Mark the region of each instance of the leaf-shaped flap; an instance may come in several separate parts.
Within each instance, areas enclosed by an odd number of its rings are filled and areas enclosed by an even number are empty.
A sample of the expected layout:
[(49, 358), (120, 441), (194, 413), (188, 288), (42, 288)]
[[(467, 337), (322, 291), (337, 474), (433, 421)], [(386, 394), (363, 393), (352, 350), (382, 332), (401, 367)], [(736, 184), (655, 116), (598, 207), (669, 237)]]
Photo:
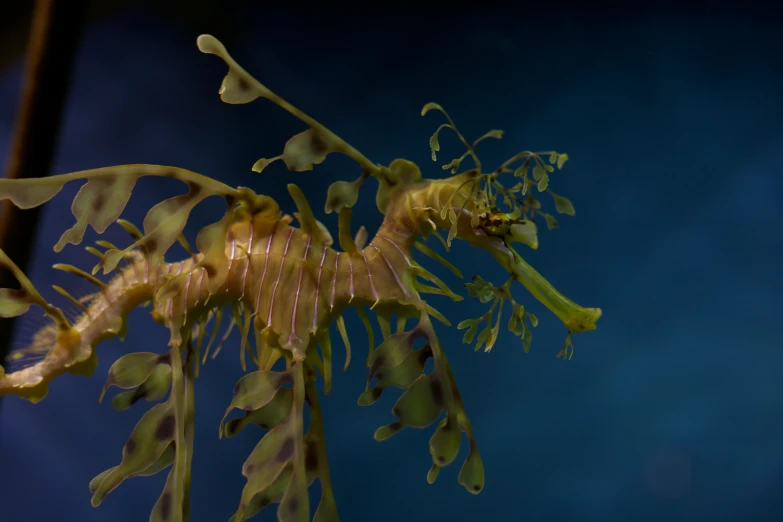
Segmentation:
[(320, 134), (317, 130), (311, 128), (290, 138), (286, 144), (282, 155), (282, 159), (286, 164), (289, 170), (301, 172), (312, 170), (314, 164), (318, 164), (322, 163), (330, 152), (337, 150), (331, 146), (326, 136)]
[(189, 190), (187, 194), (175, 196), (160, 202), (149, 210), (143, 221), (144, 237), (122, 250), (112, 249), (108, 250), (103, 258), (93, 270), (93, 275), (102, 267), (105, 274), (113, 271), (121, 260), (132, 250), (144, 246), (153, 260), (161, 258), (182, 233), (191, 211), (199, 202), (212, 194), (203, 190), (199, 184), (189, 183)]
[(230, 56), (222, 43), (211, 35), (200, 35), (197, 40), (198, 49), (203, 53), (216, 55), (225, 61), (229, 67), (229, 71), (223, 81), (219, 91), (222, 101), (231, 104), (243, 104), (251, 102), (261, 96), (268, 97), (272, 94), (262, 85), (256, 81), (240, 66)]
[(51, 317), (61, 329), (68, 327), (68, 323), (61, 310), (49, 304), (39, 293), (33, 284), (25, 274), (7, 255), (4, 251), (0, 248), (0, 266), (10, 271), (20, 284), (20, 290), (8, 289), (0, 289), (0, 317), (15, 317), (26, 312), (31, 304), (36, 304), (42, 307), (47, 315)]
[(123, 449), (123, 457), (121, 463), (109, 472), (95, 490), (92, 500), (93, 507), (99, 505), (105, 497), (126, 479), (147, 469), (159, 459), (174, 438), (176, 422), (172, 404), (168, 402), (155, 405), (141, 418), (132, 432)]
[(112, 386), (116, 386), (123, 389), (135, 388), (139, 386), (149, 377), (153, 370), (161, 360), (162, 356), (156, 353), (148, 352), (135, 352), (124, 355), (113, 363), (108, 372), (108, 376), (99, 400), (102, 400), (106, 391)]
[(384, 440), (406, 426), (425, 427), (434, 422), (444, 408), (443, 385), (435, 374), (420, 375), (399, 399), (391, 411), (399, 417), (399, 421), (387, 426), (379, 428), (375, 434), (375, 440)]
[(91, 178), (82, 186), (72, 202), (71, 211), (78, 221), (63, 234), (54, 249), (57, 253), (67, 244), (77, 245), (81, 243), (88, 224), (92, 226), (99, 234), (103, 233), (109, 225), (119, 217), (129, 200), (133, 189), (139, 176), (139, 172), (130, 172), (129, 175), (101, 176)]
[(379, 381), (375, 386), (365, 391), (359, 398), (358, 405), (367, 406), (373, 404), (381, 395), (384, 389), (393, 386), (403, 388), (409, 387), (423, 372), (427, 359), (432, 356), (432, 351), (429, 344), (418, 350), (410, 351), (400, 364), (393, 365), (394, 359), (389, 360), (391, 364), (378, 367), (373, 375)]
[(29, 308), (35, 301), (28, 296), (23, 290), (4, 288), (0, 288), (0, 317), (5, 318), (10, 318), (19, 316), (27, 312)]
[(344, 208), (350, 208), (354, 206), (358, 200), (359, 190), (360, 184), (356, 181), (351, 182), (343, 181), (335, 181), (328, 187), (324, 210), (327, 215), (333, 212), (339, 212)]
[(439, 424), (437, 429), (430, 439), (430, 450), (434, 463), (441, 467), (450, 464), (456, 457), (459, 451), (461, 434), (456, 421), (453, 416), (446, 416)]
[(149, 376), (135, 389), (117, 394), (112, 400), (112, 406), (117, 410), (125, 410), (141, 399), (145, 399), (150, 402), (154, 402), (163, 399), (171, 388), (172, 380), (172, 371), (170, 365), (161, 363), (155, 366)]
[(458, 478), (458, 482), (470, 492), (476, 494), (482, 490), (484, 485), (484, 472), (483, 463), (474, 440), (471, 440), (469, 454), (460, 471)]
[[(250, 516), (266, 503), (276, 500), (280, 480), (287, 469), (291, 471), (285, 486), (278, 511), (278, 519), (282, 522), (307, 522), (309, 518), (309, 502), (307, 492), (308, 484), (307, 480), (305, 446), (303, 432), (303, 409), (305, 400), (304, 367), (302, 363), (298, 363), (285, 373), (293, 382), (291, 410), (286, 420), (273, 428), (261, 439), (243, 466), (243, 474), (248, 480), (243, 490), (239, 508), (230, 521), (241, 522)], [(275, 486), (274, 496), (268, 491)]]
[(220, 424), (220, 434), (222, 438), (224, 421), (232, 409), (236, 408), (247, 411), (257, 410), (268, 404), (283, 385), (288, 384), (293, 384), (293, 377), (289, 371), (284, 372), (264, 371), (260, 370), (243, 376), (237, 383), (234, 388), (232, 401), (226, 410)]
[(377, 349), (373, 351), (367, 363), (369, 368), (368, 383), (375, 377), (378, 370), (382, 367), (391, 368), (401, 363), (408, 355), (412, 349), (414, 339), (409, 332), (400, 332), (389, 335)]
[(226, 437), (232, 437), (238, 433), (249, 424), (255, 424), (262, 428), (267, 429), (274, 427), (285, 421), (290, 413), (292, 404), (293, 394), (293, 390), (289, 388), (281, 388), (268, 403), (258, 409), (248, 412), (240, 418), (229, 420), (225, 425), (224, 432)]
[[(140, 472), (135, 474), (134, 476), (151, 476), (167, 468), (173, 464), (175, 456), (175, 445), (171, 442), (166, 448), (157, 461), (147, 468)], [(104, 471), (92, 479), (89, 484), (89, 489), (91, 493), (94, 493), (105, 478), (116, 469), (116, 466)]]

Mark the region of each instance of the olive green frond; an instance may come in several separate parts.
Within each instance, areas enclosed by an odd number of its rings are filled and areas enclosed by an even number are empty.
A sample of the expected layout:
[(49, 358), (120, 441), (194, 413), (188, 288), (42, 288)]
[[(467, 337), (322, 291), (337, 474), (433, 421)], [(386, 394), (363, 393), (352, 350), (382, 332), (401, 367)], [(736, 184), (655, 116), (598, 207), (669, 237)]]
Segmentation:
[[(365, 406), (374, 404), (386, 388), (397, 387), (405, 390), (392, 409), (392, 413), (398, 417), (397, 421), (376, 430), (374, 437), (380, 441), (392, 436), (406, 426), (426, 427), (434, 423), (445, 410), (446, 415), (441, 421), (430, 440), (430, 452), (434, 461), (427, 477), (430, 484), (434, 481), (440, 469), (454, 461), (459, 451), (461, 431), (467, 435), (470, 449), (469, 454), (459, 474), (459, 483), (472, 493), (480, 492), (484, 484), (483, 466), (475, 439), (450, 367), (426, 312), (423, 312), (418, 324), (411, 331), (392, 334), (373, 352), (368, 363), (369, 371), (366, 390), (359, 398), (359, 404)], [(433, 372), (429, 374), (424, 373), (425, 363), (431, 356), (435, 362)], [(424, 347), (414, 350), (413, 345), (421, 337), (427, 342)], [(377, 383), (370, 388), (373, 379)]]
[[(247, 479), (238, 510), (232, 518), (232, 522), (246, 521), (269, 503), (279, 503), (278, 519), (285, 522), (308, 522), (310, 513), (307, 489), (317, 477), (321, 482), (322, 498), (315, 515), (317, 521), (338, 521), (336, 507), (329, 478), (321, 413), (317, 394), (313, 385), (314, 373), (305, 363), (296, 363), (289, 369), (281, 372), (259, 371), (246, 375), (236, 385), (233, 398), (226, 414), (236, 408), (246, 411), (242, 418), (231, 420), (220, 430), (228, 436), (234, 436), (247, 425), (254, 424), (268, 430), (243, 465), (243, 474)], [(304, 433), (304, 402), (310, 404), (310, 425), (308, 433)]]
[(194, 393), (193, 388), (195, 353), (191, 351), (192, 345), (188, 342), (188, 357), (183, 365), (180, 347), (174, 347), (167, 353), (162, 355), (151, 353), (133, 353), (123, 356), (112, 365), (101, 398), (109, 387), (115, 386), (129, 390), (116, 395), (111, 402), (116, 409), (126, 409), (142, 398), (151, 401), (158, 401), (170, 392), (166, 402), (154, 404), (137, 423), (123, 449), (121, 463), (101, 473), (90, 482), (90, 490), (93, 494), (92, 503), (95, 507), (104, 501), (106, 496), (127, 479), (134, 476), (150, 476), (171, 467), (161, 495), (153, 508), (150, 520), (157, 522), (182, 522), (187, 520), (189, 507), (186, 501), (189, 487), (193, 446)]

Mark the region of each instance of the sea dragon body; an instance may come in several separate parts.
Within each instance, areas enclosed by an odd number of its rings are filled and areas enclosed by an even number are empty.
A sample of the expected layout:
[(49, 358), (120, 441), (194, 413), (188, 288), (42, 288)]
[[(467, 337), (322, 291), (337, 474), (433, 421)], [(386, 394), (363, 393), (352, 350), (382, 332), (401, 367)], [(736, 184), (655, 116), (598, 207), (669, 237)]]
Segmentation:
[[(348, 306), (357, 309), (370, 335), (369, 376), (360, 404), (371, 405), (388, 386), (407, 389), (392, 411), (399, 419), (375, 432), (379, 441), (407, 426), (427, 426), (446, 412), (430, 442), (433, 464), (428, 481), (457, 456), (461, 431), (467, 434), (471, 449), (458, 480), (474, 494), (483, 488), (483, 468), (462, 401), (429, 317), (449, 322), (421, 297), (426, 292), (462, 299), (414, 259), (414, 247), (460, 273), (419, 239), (448, 230), (448, 243), (457, 238), (489, 252), (510, 275), (503, 287), (474, 283), (469, 290), (484, 302), (494, 301), (486, 319), (489, 326), (495, 305), (500, 305), (497, 324), (479, 334), (477, 347), (494, 345), (504, 301), (513, 304), (509, 327), (529, 345), (529, 327), (538, 321), (511, 298), (509, 287), (517, 280), (564, 322), (570, 333), (594, 329), (601, 309), (583, 308), (559, 293), (518, 255), (510, 243), (518, 241), (537, 249), (538, 241), (533, 216), (540, 206), (531, 193), (551, 168), (544, 168), (537, 153), (521, 153), (491, 174), (483, 174), (473, 148), (449, 121), (478, 167), (444, 179), (423, 179), (417, 165), (399, 158), (386, 167), (373, 164), (330, 131), (270, 91), (238, 66), (215, 38), (204, 35), (198, 39), (201, 51), (219, 56), (230, 66), (220, 94), (227, 103), (246, 103), (260, 97), (270, 99), (311, 126), (290, 140), (280, 158), (258, 160), (253, 170), (259, 172), (275, 159), (282, 159), (290, 170), (309, 170), (332, 152), (347, 154), (363, 168), (355, 182), (337, 182), (330, 187), (325, 210), (339, 212), (339, 252), (296, 185), (289, 185), (299, 226), (272, 199), (245, 188), (234, 189), (208, 177), (174, 167), (138, 164), (104, 168), (32, 180), (0, 180), (0, 197), (26, 209), (45, 203), (70, 181), (87, 179), (71, 207), (77, 220), (54, 249), (80, 242), (88, 224), (100, 233), (116, 221), (135, 239), (125, 250), (111, 246), (90, 274), (68, 265), (55, 266), (90, 280), (100, 290), (81, 305), (84, 313), (71, 325), (59, 309), (44, 300), (20, 269), (0, 251), (0, 264), (12, 271), (22, 285), (20, 290), (0, 289), (0, 317), (19, 316), (35, 303), (54, 321), (37, 336), (28, 352), (44, 354), (43, 359), (9, 373), (0, 372), (0, 394), (13, 393), (35, 401), (45, 397), (49, 381), (63, 372), (90, 374), (96, 365), (96, 346), (108, 337), (123, 336), (129, 311), (152, 302), (152, 317), (170, 330), (169, 350), (166, 354), (134, 353), (122, 357), (111, 368), (104, 392), (112, 385), (128, 390), (115, 396), (113, 406), (125, 409), (143, 398), (158, 402), (142, 417), (124, 447), (122, 463), (96, 477), (90, 484), (95, 506), (127, 477), (154, 473), (172, 466), (163, 492), (152, 512), (151, 520), (185, 520), (189, 517), (188, 492), (193, 444), (193, 382), (217, 332), (225, 307), (242, 334), (241, 361), (249, 356), (258, 368), (238, 381), (227, 414), (236, 407), (246, 414), (221, 425), (221, 433), (231, 436), (250, 423), (269, 429), (242, 468), (248, 481), (233, 521), (246, 520), (268, 503), (280, 502), (280, 521), (309, 521), (307, 487), (318, 477), (323, 495), (314, 520), (338, 520), (329, 480), (320, 409), (314, 383), (320, 372), (327, 392), (333, 375), (329, 327), (335, 322), (349, 351), (350, 347), (342, 316)], [(142, 231), (119, 218), (137, 178), (144, 176), (174, 177), (188, 184), (189, 193), (160, 202), (148, 212)], [(167, 262), (163, 255), (178, 239), (190, 250), (181, 233), (190, 212), (204, 198), (215, 195), (225, 198), (229, 210), (222, 219), (199, 232), (195, 252), (180, 262)], [(354, 236), (349, 222), (360, 184), (371, 175), (379, 180), (376, 201), (385, 221), (368, 244), (363, 228)], [(521, 188), (505, 191), (496, 179), (505, 172), (513, 172), (523, 179)], [(376, 349), (365, 307), (376, 313), (384, 340)], [(508, 168), (515, 159), (534, 166), (535, 182)], [(500, 193), (512, 203), (513, 212), (500, 212), (495, 201)], [(206, 350), (201, 350), (208, 321), (216, 323)], [(463, 322), (470, 343), (480, 321)], [(93, 276), (100, 269), (116, 275), (105, 284)], [(304, 434), (303, 413), (306, 402), (310, 409), (310, 428)], [(561, 167), (565, 156), (552, 153), (551, 161)], [(425, 374), (424, 363), (432, 357), (435, 370)], [(399, 318), (395, 334), (389, 324), (393, 313)], [(405, 331), (407, 318), (418, 320), (412, 329)], [(413, 350), (414, 342), (424, 337), (425, 347)], [(455, 173), (464, 157), (449, 164)], [(248, 347), (251, 331), (257, 350)], [(554, 194), (558, 206), (568, 200)], [(274, 370), (279, 360), (286, 361), (283, 369)], [(433, 152), (439, 150), (436, 131)]]

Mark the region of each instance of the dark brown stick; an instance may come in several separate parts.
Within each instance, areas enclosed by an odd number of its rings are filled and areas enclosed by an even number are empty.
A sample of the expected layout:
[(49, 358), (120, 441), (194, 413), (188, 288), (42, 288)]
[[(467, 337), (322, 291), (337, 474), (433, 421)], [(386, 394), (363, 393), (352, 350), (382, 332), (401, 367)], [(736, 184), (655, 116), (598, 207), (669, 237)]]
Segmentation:
[[(34, 9), (23, 85), (6, 174), (7, 178), (17, 179), (48, 176), (56, 146), (58, 131), (74, 59), (84, 26), (86, 6), (86, 0), (37, 0)], [(0, 212), (0, 246), (21, 269), (25, 270), (29, 261), (39, 219), (39, 208), (22, 211), (5, 201)], [(5, 360), (13, 334), (14, 320), (0, 320), (0, 363)], [(19, 284), (8, 271), (1, 271), (0, 276), (0, 288), (18, 288)]]

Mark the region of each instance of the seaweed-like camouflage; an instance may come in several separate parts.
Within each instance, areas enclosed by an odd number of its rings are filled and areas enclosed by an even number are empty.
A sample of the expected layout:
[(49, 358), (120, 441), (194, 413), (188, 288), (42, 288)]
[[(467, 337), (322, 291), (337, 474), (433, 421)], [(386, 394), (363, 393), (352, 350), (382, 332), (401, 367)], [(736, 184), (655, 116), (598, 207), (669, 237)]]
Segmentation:
[[(483, 466), (458, 389), (430, 318), (450, 323), (421, 297), (427, 292), (462, 299), (412, 257), (414, 247), (461, 277), (458, 269), (419, 240), (435, 234), (447, 249), (455, 238), (489, 252), (510, 275), (504, 284), (496, 287), (477, 276), (466, 286), (470, 295), (492, 305), (484, 316), (460, 323), (465, 342), (490, 350), (497, 339), (505, 303), (511, 308), (508, 326), (528, 350), (537, 319), (513, 299), (510, 286), (516, 280), (566, 324), (568, 334), (560, 356), (572, 356), (571, 333), (595, 329), (601, 309), (580, 307), (557, 291), (516, 253), (512, 242), (538, 248), (535, 216), (542, 216), (550, 227), (557, 226), (554, 216), (543, 213), (535, 194), (549, 192), (559, 213), (574, 215), (571, 201), (549, 190), (549, 174), (563, 167), (568, 155), (552, 151), (518, 153), (489, 174), (483, 170), (475, 149), (485, 139), (500, 139), (503, 131), (492, 130), (470, 144), (441, 106), (429, 102), (421, 112), (439, 111), (447, 118), (430, 139), (433, 161), (440, 148), (438, 136), (445, 129), (455, 132), (467, 151), (443, 167), (453, 175), (444, 179), (423, 179), (418, 166), (401, 158), (386, 166), (375, 164), (319, 123), (272, 92), (240, 67), (216, 38), (204, 34), (197, 39), (200, 51), (222, 58), (230, 68), (219, 92), (224, 103), (241, 104), (265, 97), (306, 123), (310, 128), (290, 139), (279, 157), (257, 161), (252, 170), (260, 172), (270, 163), (280, 159), (292, 171), (307, 171), (336, 151), (357, 161), (362, 170), (357, 180), (333, 182), (328, 191), (325, 212), (339, 212), (338, 252), (297, 185), (288, 185), (299, 227), (271, 198), (179, 168), (153, 165), (122, 165), (36, 179), (0, 181), (0, 198), (26, 209), (50, 201), (69, 181), (86, 180), (71, 205), (77, 223), (64, 233), (54, 250), (81, 243), (88, 224), (101, 234), (115, 221), (131, 235), (133, 243), (122, 249), (100, 240), (106, 251), (86, 247), (101, 258), (91, 274), (68, 264), (53, 266), (91, 281), (99, 290), (87, 298), (75, 299), (59, 286), (54, 288), (84, 311), (71, 325), (60, 309), (44, 300), (27, 277), (1, 250), (0, 265), (14, 272), (21, 289), (0, 289), (0, 317), (16, 317), (38, 304), (53, 321), (38, 332), (28, 348), (12, 353), (10, 372), (0, 367), (0, 394), (15, 394), (37, 402), (46, 395), (49, 381), (63, 372), (90, 374), (96, 366), (95, 347), (104, 339), (125, 334), (127, 314), (136, 307), (152, 303), (152, 317), (171, 331), (168, 353), (129, 353), (113, 363), (103, 392), (113, 385), (124, 390), (111, 400), (116, 409), (128, 408), (142, 398), (155, 403), (140, 420), (123, 448), (122, 461), (90, 482), (94, 506), (129, 476), (153, 474), (171, 467), (164, 489), (152, 511), (150, 521), (180, 521), (189, 519), (188, 495), (193, 447), (194, 382), (215, 338), (226, 309), (241, 334), (240, 356), (243, 370), (248, 356), (258, 369), (239, 379), (219, 431), (231, 437), (250, 423), (268, 429), (241, 469), (247, 480), (233, 522), (245, 521), (269, 503), (279, 503), (278, 518), (284, 522), (309, 521), (308, 487), (317, 477), (323, 493), (313, 520), (322, 522), (339, 520), (329, 477), (316, 378), (320, 373), (326, 394), (332, 381), (332, 351), (329, 329), (335, 322), (350, 356), (350, 346), (342, 314), (350, 306), (357, 310), (370, 336), (367, 389), (359, 398), (360, 405), (372, 405), (388, 386), (405, 389), (392, 411), (398, 420), (375, 431), (375, 440), (383, 440), (406, 426), (428, 427), (445, 412), (429, 442), (433, 463), (427, 479), (434, 482), (440, 468), (456, 459), (463, 431), (471, 447), (458, 479), (469, 492), (478, 493), (484, 485)], [(119, 217), (141, 176), (169, 176), (187, 183), (189, 191), (153, 206), (143, 221), (143, 232)], [(370, 176), (378, 179), (377, 206), (386, 219), (369, 244), (365, 228), (351, 234), (351, 207), (357, 202), (360, 185)], [(198, 232), (194, 253), (181, 233), (195, 205), (211, 196), (226, 198), (227, 210), (222, 219)], [(178, 239), (192, 255), (183, 261), (167, 262), (163, 256)], [(375, 314), (384, 339), (376, 349), (366, 307)], [(101, 269), (114, 276), (107, 284), (94, 276)], [(243, 410), (244, 416), (224, 422), (233, 409)], [(310, 424), (305, 434), (303, 411), (310, 408)], [(434, 359), (433, 372), (425, 373), (425, 361)], [(469, 158), (474, 167), (460, 172), (462, 163)], [(204, 347), (209, 322), (215, 325)], [(500, 183), (506, 177), (515, 181), (511, 187)], [(394, 334), (390, 325), (393, 313), (397, 318)], [(413, 349), (418, 339), (425, 340), (423, 348)]]

